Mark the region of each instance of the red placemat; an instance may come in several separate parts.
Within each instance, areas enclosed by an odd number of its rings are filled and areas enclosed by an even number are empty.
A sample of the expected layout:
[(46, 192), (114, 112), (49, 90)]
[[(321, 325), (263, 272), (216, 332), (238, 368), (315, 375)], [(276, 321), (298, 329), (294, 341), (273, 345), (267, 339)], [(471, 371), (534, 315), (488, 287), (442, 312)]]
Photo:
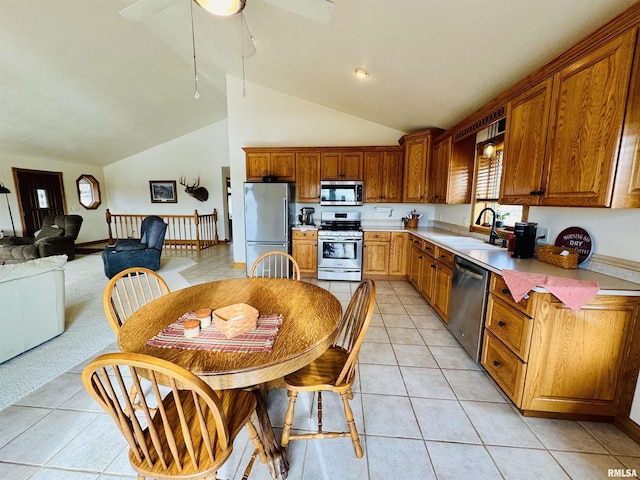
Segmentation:
[(243, 353), (270, 352), (283, 320), (281, 314), (262, 315), (258, 319), (256, 328), (247, 333), (232, 338), (228, 338), (212, 324), (200, 330), (200, 334), (194, 338), (184, 338), (184, 321), (195, 318), (195, 312), (188, 312), (155, 336), (147, 341), (148, 346), (164, 348), (174, 348), (192, 350), (204, 350), (216, 352)]

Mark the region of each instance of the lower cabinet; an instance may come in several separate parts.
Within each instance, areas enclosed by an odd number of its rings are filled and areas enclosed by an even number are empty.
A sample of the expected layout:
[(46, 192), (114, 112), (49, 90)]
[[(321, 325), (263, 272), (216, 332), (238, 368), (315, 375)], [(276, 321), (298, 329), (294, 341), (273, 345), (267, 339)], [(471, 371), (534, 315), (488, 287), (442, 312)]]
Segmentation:
[(363, 275), (378, 275), (401, 276), (406, 275), (409, 250), (409, 234), (406, 232), (382, 232), (368, 231), (364, 233), (363, 266)]
[(518, 303), (514, 302), (501, 276), (492, 273), (488, 303), (481, 363), (496, 382), (523, 413), (533, 415), (555, 414), (560, 417), (577, 418), (589, 416), (610, 417), (628, 415), (640, 366), (640, 350), (636, 347), (640, 336), (640, 297), (598, 295), (576, 313), (572, 311), (549, 293), (532, 292), (527, 300)]
[(414, 235), (411, 235), (410, 242), (409, 264), (407, 278), (439, 315), (446, 324), (448, 320), (449, 304), (453, 273), (453, 266), (454, 254)]
[(306, 275), (315, 275), (317, 271), (318, 254), (317, 253), (317, 230), (306, 230), (302, 231), (298, 230), (293, 230), (292, 235), (292, 256), (294, 257), (300, 268), (301, 274)]

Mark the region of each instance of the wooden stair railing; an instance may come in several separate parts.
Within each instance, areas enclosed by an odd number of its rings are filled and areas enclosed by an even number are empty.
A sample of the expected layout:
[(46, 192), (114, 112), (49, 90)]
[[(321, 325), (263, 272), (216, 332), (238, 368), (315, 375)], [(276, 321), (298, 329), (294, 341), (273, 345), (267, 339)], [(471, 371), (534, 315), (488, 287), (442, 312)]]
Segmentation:
[[(212, 214), (200, 215), (196, 209), (193, 215), (168, 215), (156, 214), (168, 225), (163, 247), (181, 249), (192, 249), (201, 250), (215, 245), (219, 242), (217, 224), (217, 209), (214, 209)], [(140, 227), (143, 219), (151, 214), (119, 214), (111, 213), (107, 208), (106, 213), (106, 222), (108, 226), (108, 237), (109, 245), (114, 245), (117, 239), (140, 238)]]

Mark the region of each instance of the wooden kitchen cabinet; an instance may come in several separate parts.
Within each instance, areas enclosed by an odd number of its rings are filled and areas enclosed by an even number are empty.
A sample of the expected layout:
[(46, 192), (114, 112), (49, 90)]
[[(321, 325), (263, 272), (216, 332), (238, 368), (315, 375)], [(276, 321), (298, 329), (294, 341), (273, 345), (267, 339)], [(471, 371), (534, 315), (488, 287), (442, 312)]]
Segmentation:
[(471, 203), (471, 195), (475, 153), (475, 137), (471, 136), (455, 141), (453, 135), (449, 135), (445, 138), (437, 140), (434, 144), (433, 151), (433, 156), (428, 168), (427, 197), (427, 203), (448, 204), (466, 204)]
[(390, 233), (391, 232), (364, 232), (363, 253), (363, 275), (387, 275), (389, 271)]
[(363, 181), (363, 159), (364, 155), (362, 151), (347, 151), (341, 152), (330, 151), (326, 152), (322, 152), (321, 161), (321, 180), (348, 180)]
[(430, 129), (423, 131), (414, 133), (403, 136), (400, 141), (404, 146), (405, 150), (404, 154), (403, 185), (403, 202), (408, 203), (425, 203), (427, 195), (427, 183), (428, 167), (432, 154), (433, 137), (443, 132), (441, 129)]
[(453, 273), (453, 266), (454, 254), (414, 235), (411, 235), (410, 242), (411, 244), (409, 266), (407, 278), (439, 315), (446, 324), (448, 320), (449, 305)]
[(296, 153), (296, 201), (302, 203), (319, 203), (320, 199), (320, 161), (321, 153), (318, 151), (305, 151)]
[(445, 204), (447, 199), (449, 164), (451, 160), (452, 152), (452, 136), (441, 141), (434, 143), (433, 150), (433, 156), (429, 166), (427, 188), (428, 196), (428, 203), (432, 203)]
[(409, 255), (410, 251), (409, 233), (405, 232), (391, 232), (389, 259), (389, 274), (392, 275), (402, 276), (406, 275)]
[(389, 203), (398, 203), (402, 202), (403, 164), (404, 155), (402, 147), (397, 147), (386, 150), (364, 151), (364, 202)]
[(284, 150), (244, 148), (246, 160), (246, 177), (247, 181), (253, 181), (262, 182), (264, 176), (274, 176), (278, 177), (278, 181), (295, 182), (296, 178), (295, 169), (295, 152)]
[(500, 203), (510, 204), (595, 207), (612, 205), (613, 188), (620, 149), (620, 133), (624, 118), (636, 36), (636, 30), (632, 29), (584, 55), (546, 80), (509, 102), (507, 112), (501, 198)]
[(589, 416), (610, 417), (626, 415), (631, 403), (640, 365), (640, 353), (636, 347), (640, 332), (638, 315), (640, 311), (640, 297), (598, 295), (577, 312), (573, 312), (548, 292), (531, 292), (524, 304), (514, 302), (500, 275), (492, 274), (483, 343), (482, 364), (498, 384), (525, 415), (536, 415), (580, 418)]
[(318, 247), (317, 236), (317, 230), (306, 230), (302, 231), (293, 229), (292, 234), (292, 254), (299, 266), (301, 274), (305, 275), (315, 276), (317, 273), (318, 256), (317, 251)]

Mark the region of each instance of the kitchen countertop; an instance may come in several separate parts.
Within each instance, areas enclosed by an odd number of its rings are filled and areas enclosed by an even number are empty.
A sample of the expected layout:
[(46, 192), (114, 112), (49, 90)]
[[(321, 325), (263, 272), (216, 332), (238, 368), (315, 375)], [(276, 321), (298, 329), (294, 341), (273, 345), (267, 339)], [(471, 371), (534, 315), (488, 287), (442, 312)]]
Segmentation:
[[(581, 268), (575, 269), (566, 269), (542, 262), (534, 258), (522, 259), (511, 258), (511, 253), (505, 248), (490, 245), (482, 240), (431, 227), (406, 228), (400, 227), (371, 227), (363, 226), (363, 231), (406, 231), (429, 241), (470, 261), (495, 273), (500, 274), (503, 269), (507, 269), (530, 273), (534, 273), (586, 281), (597, 281), (600, 287), (599, 293), (609, 295), (640, 296), (640, 284), (631, 282)], [(547, 291), (536, 287), (535, 291)]]

